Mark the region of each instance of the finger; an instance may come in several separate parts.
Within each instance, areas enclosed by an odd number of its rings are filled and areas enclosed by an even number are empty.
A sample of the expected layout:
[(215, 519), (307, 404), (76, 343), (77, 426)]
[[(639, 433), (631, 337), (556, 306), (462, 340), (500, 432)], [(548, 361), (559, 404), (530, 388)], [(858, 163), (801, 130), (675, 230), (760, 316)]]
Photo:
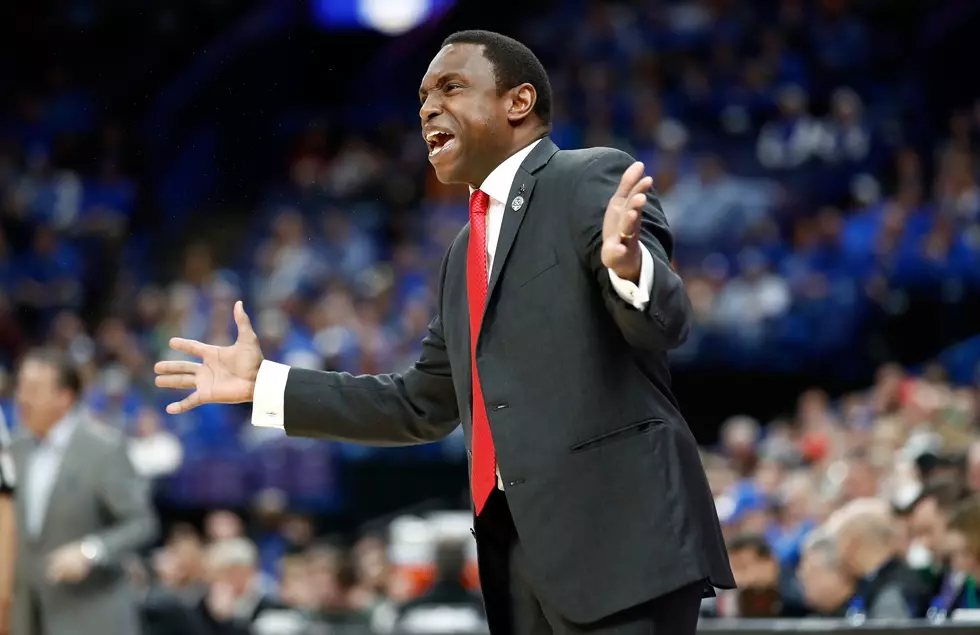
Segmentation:
[(255, 337), (255, 334), (251, 324), (250, 319), (243, 307), (243, 302), (239, 300), (235, 303), (234, 310), (234, 316), (238, 330), (238, 340), (245, 336)]
[(638, 181), (631, 189), (629, 195), (631, 199), (637, 194), (645, 193), (653, 186), (653, 178), (650, 176), (645, 176)]
[(172, 349), (196, 357), (201, 358), (205, 356), (211, 346), (198, 341), (176, 337), (170, 339), (169, 344)]
[[(628, 250), (626, 244), (625, 246), (618, 237), (603, 247), (603, 262), (608, 264), (609, 263), (625, 256)], [(608, 255), (610, 259), (606, 259)]]
[(175, 402), (167, 405), (166, 410), (168, 414), (175, 415), (187, 412), (198, 406), (202, 403), (198, 392), (196, 391), (180, 402)]
[(622, 215), (620, 229), (623, 234), (633, 234), (638, 227), (639, 213), (636, 209), (629, 209), (626, 213)]
[(619, 232), (620, 243), (625, 244), (629, 244), (635, 241), (639, 240), (638, 235), (640, 227), (639, 218), (639, 213), (635, 210), (628, 210), (621, 218)]
[(154, 367), (154, 372), (159, 375), (167, 375), (194, 374), (201, 367), (201, 363), (184, 361), (162, 361), (156, 363)]
[(194, 389), (196, 386), (196, 376), (193, 374), (172, 374), (168, 375), (160, 375), (155, 378), (155, 383), (157, 387), (175, 389)]
[(618, 198), (627, 199), (632, 189), (642, 177), (644, 170), (644, 165), (640, 162), (635, 162), (623, 173), (616, 195)]
[(629, 235), (634, 234), (639, 225), (640, 211), (646, 199), (644, 194), (637, 194), (629, 201), (624, 213), (619, 216), (619, 230), (621, 234)]

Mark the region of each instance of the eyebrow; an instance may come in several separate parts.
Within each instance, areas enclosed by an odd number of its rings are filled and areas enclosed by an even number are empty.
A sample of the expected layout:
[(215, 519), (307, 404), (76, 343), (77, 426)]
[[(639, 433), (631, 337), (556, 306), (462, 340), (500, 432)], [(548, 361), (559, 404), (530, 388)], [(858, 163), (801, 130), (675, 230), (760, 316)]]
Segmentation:
[[(437, 89), (442, 87), (448, 82), (452, 80), (462, 80), (463, 76), (457, 72), (451, 71), (439, 76), (433, 88)], [(423, 87), (419, 87), (419, 98), (423, 100), (431, 89)]]

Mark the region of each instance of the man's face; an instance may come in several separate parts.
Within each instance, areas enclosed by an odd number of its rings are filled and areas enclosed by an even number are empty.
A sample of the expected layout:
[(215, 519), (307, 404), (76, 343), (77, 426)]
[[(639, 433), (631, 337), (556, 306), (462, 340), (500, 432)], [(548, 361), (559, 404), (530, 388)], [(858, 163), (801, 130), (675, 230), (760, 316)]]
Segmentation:
[(213, 584), (221, 584), (232, 590), (237, 597), (242, 596), (250, 590), (255, 574), (254, 568), (248, 565), (239, 563), (212, 563), (209, 569), (209, 581)]
[(27, 359), (22, 365), (18, 374), (15, 398), (19, 419), (26, 428), (34, 434), (42, 436), (70, 411), (72, 401), (71, 392), (60, 385), (57, 369), (52, 365), (39, 360)]
[(209, 539), (213, 541), (218, 541), (236, 538), (242, 535), (241, 519), (229, 511), (215, 511), (207, 518), (205, 531)]
[(484, 56), (480, 45), (464, 44), (453, 44), (442, 48), (432, 61), (421, 83), (419, 94), (422, 105), (420, 111), (423, 134), (429, 149), (429, 158), (439, 180), (444, 183), (465, 183), (478, 187), (493, 168), (506, 158), (506, 151), (510, 147), (512, 131), (508, 119), (508, 110), (512, 102), (510, 93), (498, 94), (494, 69)]
[(772, 558), (763, 558), (753, 549), (741, 549), (730, 554), (730, 562), (738, 588), (767, 589), (777, 585), (779, 573), (779, 567)]
[(854, 459), (849, 464), (843, 485), (843, 489), (846, 496), (849, 500), (876, 496), (878, 489), (877, 475), (873, 467), (864, 460)]
[(967, 470), (967, 483), (970, 490), (975, 493), (980, 493), (980, 443), (974, 443), (969, 452)]
[(798, 575), (806, 603), (820, 611), (828, 613), (840, 607), (850, 594), (850, 586), (841, 572), (820, 561), (818, 557), (807, 554), (801, 560)]
[(920, 543), (936, 558), (944, 555), (945, 547), (943, 543), (946, 531), (946, 520), (935, 499), (928, 498), (919, 502), (912, 511), (909, 517), (908, 527), (911, 541)]
[(950, 563), (954, 571), (975, 576), (980, 575), (980, 561), (975, 554), (971, 552), (969, 542), (966, 535), (959, 531), (952, 530), (947, 533), (947, 546), (950, 556)]

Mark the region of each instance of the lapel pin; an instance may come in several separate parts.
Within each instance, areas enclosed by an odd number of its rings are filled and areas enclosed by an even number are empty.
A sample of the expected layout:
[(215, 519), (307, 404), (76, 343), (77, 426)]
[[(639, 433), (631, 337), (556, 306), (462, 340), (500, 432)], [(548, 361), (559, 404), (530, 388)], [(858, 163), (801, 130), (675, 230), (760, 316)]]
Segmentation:
[(522, 196), (517, 196), (512, 200), (511, 206), (514, 211), (519, 211), (524, 204), (524, 200)]
[(518, 194), (523, 194), (525, 190), (525, 184), (522, 183), (522, 184), (519, 189)]

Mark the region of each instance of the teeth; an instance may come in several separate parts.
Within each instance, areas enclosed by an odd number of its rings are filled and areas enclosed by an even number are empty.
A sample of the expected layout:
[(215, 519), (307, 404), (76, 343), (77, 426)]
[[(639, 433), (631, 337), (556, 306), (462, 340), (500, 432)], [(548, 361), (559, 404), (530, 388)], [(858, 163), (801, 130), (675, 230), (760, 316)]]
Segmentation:
[(447, 142), (442, 145), (437, 146), (430, 151), (428, 156), (431, 157), (435, 156), (450, 147), (454, 144), (454, 138), (450, 138)]
[(438, 131), (431, 131), (424, 136), (425, 140), (431, 142), (442, 136), (452, 140), (453, 136), (449, 133)]

